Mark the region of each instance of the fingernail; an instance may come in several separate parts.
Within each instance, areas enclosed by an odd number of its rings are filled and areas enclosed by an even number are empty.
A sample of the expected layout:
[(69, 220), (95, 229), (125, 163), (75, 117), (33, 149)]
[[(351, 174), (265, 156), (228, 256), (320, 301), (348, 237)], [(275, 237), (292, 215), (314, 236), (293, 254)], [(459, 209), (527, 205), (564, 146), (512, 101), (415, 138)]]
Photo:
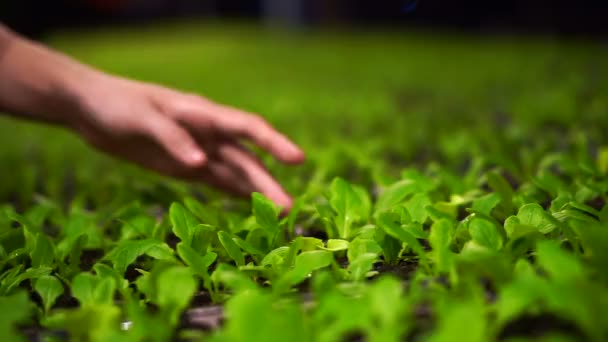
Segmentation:
[(304, 154), (302, 150), (295, 145), (291, 144), (289, 144), (287, 150), (290, 155), (290, 156), (299, 158), (304, 156)]
[(291, 209), (293, 206), (293, 201), (291, 198), (287, 197), (287, 198), (280, 202), (279, 205), (281, 208), (281, 213), (284, 214), (288, 213)]
[(201, 151), (195, 150), (190, 154), (190, 158), (192, 162), (197, 164), (201, 163), (205, 160), (205, 156), (204, 155)]

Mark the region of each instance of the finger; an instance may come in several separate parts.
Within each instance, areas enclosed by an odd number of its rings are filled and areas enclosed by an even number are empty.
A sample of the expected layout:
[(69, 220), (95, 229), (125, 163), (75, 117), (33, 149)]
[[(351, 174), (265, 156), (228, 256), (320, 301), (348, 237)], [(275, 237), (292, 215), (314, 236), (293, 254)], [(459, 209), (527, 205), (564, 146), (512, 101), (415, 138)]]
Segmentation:
[(300, 148), (284, 135), (276, 130), (265, 120), (259, 116), (247, 113), (225, 106), (218, 106), (218, 112), (215, 116), (220, 128), (222, 128), (229, 134), (245, 138), (249, 140), (281, 161), (287, 163), (294, 164), (302, 162), (305, 157), (304, 153)]
[(251, 190), (259, 192), (263, 194), (277, 204), (287, 210), (291, 209), (292, 203), (292, 199), (281, 186), (269, 173), (260, 162), (249, 152), (237, 145), (233, 144), (225, 144), (220, 149), (220, 156), (230, 165), (241, 172), (243, 176), (251, 185)]
[(211, 161), (206, 166), (204, 171), (194, 175), (190, 179), (200, 181), (225, 192), (242, 197), (247, 197), (255, 190), (252, 184), (247, 181), (239, 170), (236, 170), (231, 166), (223, 162), (215, 161)]
[(191, 167), (200, 167), (206, 162), (207, 157), (201, 147), (195, 141), (188, 131), (175, 122), (162, 116), (158, 116), (146, 121), (146, 128), (153, 139), (159, 144), (174, 158), (185, 165)]
[[(293, 164), (302, 162), (305, 158), (304, 152), (295, 144), (282, 134), (274, 129), (272, 126), (259, 116), (229, 107), (213, 103), (209, 101), (201, 101), (196, 107), (186, 113), (189, 121), (205, 128), (209, 126), (209, 117), (214, 128), (229, 136), (241, 137), (250, 140), (282, 162)], [(203, 110), (205, 113), (201, 114)]]

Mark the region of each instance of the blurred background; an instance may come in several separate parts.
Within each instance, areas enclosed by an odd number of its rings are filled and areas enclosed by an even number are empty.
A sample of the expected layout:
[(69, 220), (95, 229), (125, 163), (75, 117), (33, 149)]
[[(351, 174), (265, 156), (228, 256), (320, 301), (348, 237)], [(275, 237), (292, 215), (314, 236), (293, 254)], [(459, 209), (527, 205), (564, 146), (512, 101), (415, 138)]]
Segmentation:
[(3, 0), (0, 10), (0, 18), (19, 32), (36, 37), (54, 28), (77, 27), (105, 24), (148, 22), (160, 18), (243, 18), (274, 24), (278, 23), (287, 25), (304, 27), (322, 25), (366, 26), (372, 25), (389, 26), (446, 28), (473, 31), (508, 32), (539, 32), (547, 34), (566, 35), (605, 36), (608, 31), (608, 1), (538, 0), (503, 0), (495, 1), (473, 0), (446, 1), (426, 0), (384, 0), (380, 1), (364, 0), (63, 0), (47, 1), (29, 0), (11, 1)]
[[(601, 146), (608, 146), (608, 6), (608, 1), (537, 0), (484, 1), (378, 0), (0, 0), (0, 19), (14, 29), (92, 66), (116, 74), (200, 94), (213, 100), (260, 114), (307, 151), (307, 164), (294, 170), (265, 157), (266, 164), (291, 193), (321, 192), (335, 175), (365, 186), (395, 182), (404, 166), (440, 173), (437, 164), (454, 171), (451, 193), (462, 193), (476, 185), (478, 173), (497, 164), (517, 180), (532, 179), (539, 165), (552, 165), (554, 154), (574, 150), (593, 157)], [(157, 194), (149, 181), (136, 169), (128, 171), (114, 159), (94, 153), (74, 135), (0, 117), (0, 165), (14, 165), (0, 170), (0, 179), (10, 179), (0, 194), (22, 193), (25, 203), (35, 193), (51, 193), (53, 198), (69, 197), (63, 189), (90, 189), (81, 197), (113, 202), (117, 191), (129, 198), (141, 192), (168, 206), (174, 198), (163, 192)], [(465, 185), (459, 181), (467, 171), (471, 181)], [(37, 186), (50, 183), (43, 192)]]

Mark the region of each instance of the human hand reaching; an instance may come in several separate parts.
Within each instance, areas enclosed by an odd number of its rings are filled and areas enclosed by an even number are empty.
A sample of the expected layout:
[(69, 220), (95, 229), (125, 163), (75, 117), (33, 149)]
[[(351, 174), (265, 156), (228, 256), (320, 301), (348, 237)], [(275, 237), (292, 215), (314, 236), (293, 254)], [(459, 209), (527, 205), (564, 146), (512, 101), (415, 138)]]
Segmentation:
[(213, 102), (200, 96), (184, 93), (157, 85), (130, 80), (107, 74), (79, 63), (66, 56), (19, 37), (0, 25), (0, 108), (14, 115), (63, 125), (72, 129), (98, 149), (163, 174), (188, 180), (202, 182), (236, 195), (248, 195), (254, 191), (260, 192), (288, 211), (291, 206), (291, 198), (265, 168), (260, 161), (243, 143), (251, 142), (283, 162), (296, 165), (304, 160), (304, 154), (298, 147), (259, 116)]
[(101, 74), (98, 80), (92, 83), (83, 100), (83, 113), (73, 122), (75, 130), (94, 146), (103, 151), (130, 161), (163, 174), (188, 180), (203, 182), (230, 193), (238, 195), (248, 195), (254, 191), (260, 192), (284, 208), (291, 208), (291, 198), (251, 151), (244, 146), (244, 140), (253, 143), (283, 162), (296, 165), (304, 160), (304, 154), (298, 147), (259, 116), (213, 102), (197, 95), (183, 93), (159, 86)]

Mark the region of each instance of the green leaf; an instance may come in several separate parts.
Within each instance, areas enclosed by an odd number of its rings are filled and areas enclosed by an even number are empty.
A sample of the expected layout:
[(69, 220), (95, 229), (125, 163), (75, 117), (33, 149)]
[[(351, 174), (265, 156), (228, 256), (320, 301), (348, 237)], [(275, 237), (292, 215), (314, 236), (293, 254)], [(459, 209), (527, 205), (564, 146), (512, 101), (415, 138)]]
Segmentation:
[[(608, 243), (608, 231), (605, 223), (597, 223), (597, 222), (590, 224), (584, 221), (573, 220), (569, 223), (580, 238), (582, 246), (583, 244), (585, 258), (598, 270), (604, 270), (606, 265), (608, 264)], [(597, 273), (603, 276), (606, 282), (608, 279), (608, 274), (602, 271)]]
[(335, 178), (330, 187), (330, 197), (329, 201), (331, 206), (337, 214), (334, 221), (338, 230), (338, 234), (340, 238), (349, 240), (354, 235), (352, 229), (353, 224), (367, 219), (368, 212), (366, 200), (361, 197), (362, 193), (357, 191), (347, 182), (340, 178)]
[(121, 311), (119, 307), (113, 305), (105, 304), (85, 307), (72, 310), (65, 310), (56, 313), (45, 320), (44, 325), (49, 328), (56, 330), (66, 331), (69, 335), (71, 340), (78, 341), (119, 341), (125, 336), (119, 331), (120, 327)]
[(125, 290), (127, 290), (129, 286), (129, 281), (126, 279), (119, 273), (114, 269), (105, 264), (101, 263), (96, 263), (93, 267), (96, 274), (99, 278), (113, 278), (119, 290), (124, 294)]
[(376, 240), (381, 247), (382, 251), (383, 258), (386, 263), (391, 265), (395, 265), (398, 263), (401, 251), (403, 248), (403, 243), (398, 239), (386, 233), (384, 230), (380, 229), (377, 235)]
[[(244, 251), (248, 254), (249, 254), (253, 257), (260, 257), (264, 256), (265, 253), (262, 251), (253, 246), (251, 243), (236, 236), (233, 236), (232, 240)], [(257, 231), (262, 229), (258, 228), (254, 230)]]
[(48, 313), (50, 309), (54, 304), (56, 300), (64, 291), (63, 285), (61, 283), (56, 277), (49, 275), (39, 277), (34, 284), (34, 288), (42, 300), (44, 308), (44, 311)]
[(363, 254), (371, 253), (374, 254), (379, 254), (383, 252), (383, 250), (380, 246), (375, 240), (358, 237), (351, 241), (348, 247), (347, 256), (349, 262), (352, 262), (358, 258)]
[(451, 301), (449, 305), (445, 305), (439, 316), (439, 320), (438, 325), (431, 335), (428, 340), (434, 342), (466, 341), (471, 342), (483, 342), (488, 340), (486, 333), (487, 320), (486, 315), (486, 310), (483, 305), (479, 300)]
[(510, 216), (505, 222), (504, 226), (509, 238), (507, 245), (508, 249), (513, 256), (522, 256), (524, 255), (535, 246), (536, 241), (543, 238), (543, 235), (534, 227), (526, 225), (522, 225), (516, 216)]
[[(429, 235), (429, 233), (428, 232), (424, 230), (423, 225), (420, 223), (406, 223), (401, 225), (404, 230), (405, 230), (413, 236), (418, 239), (428, 239)], [(447, 219), (443, 218), (439, 220), (445, 220)]]
[(411, 198), (405, 205), (406, 208), (411, 216), (413, 222), (424, 223), (429, 215), (428, 211), (427, 211), (426, 207), (431, 204), (430, 198), (424, 193), (418, 193)]
[(184, 242), (189, 246), (191, 245), (195, 230), (195, 228), (199, 223), (196, 217), (187, 209), (181, 204), (177, 202), (171, 204), (169, 212), (170, 220), (173, 228), (173, 232), (180, 240)]
[(277, 269), (284, 264), (287, 255), (291, 247), (283, 246), (275, 249), (268, 253), (263, 259), (260, 264), (262, 266), (270, 266)]
[(215, 235), (215, 229), (213, 226), (206, 224), (199, 224), (194, 227), (193, 238), (190, 247), (202, 255), (205, 255), (209, 249), (209, 245), (210, 246)]
[(299, 197), (301, 198), (296, 198), (294, 202), (292, 207), (289, 212), (286, 223), (287, 227), (287, 232), (289, 236), (289, 237), (293, 238), (295, 235), (295, 224), (299, 214), (301, 212), (305, 202), (304, 203), (304, 198)]
[(327, 242), (326, 247), (323, 248), (325, 249), (334, 252), (336, 251), (347, 250), (350, 243), (346, 240), (336, 239), (329, 239)]
[(549, 275), (554, 280), (562, 282), (568, 282), (579, 281), (585, 278), (585, 272), (583, 266), (577, 258), (559, 247), (559, 245), (553, 241), (539, 241), (537, 244), (537, 257), (538, 263)]
[(25, 322), (29, 318), (33, 308), (32, 304), (29, 300), (27, 293), (24, 291), (20, 291), (8, 297), (0, 297), (0, 318), (0, 336), (3, 341), (25, 341), (22, 335), (17, 333), (17, 324)]
[[(298, 237), (293, 241), (289, 247), (288, 252), (286, 253), (283, 265), (283, 270), (290, 268), (295, 264), (295, 259), (297, 255), (300, 251), (317, 250), (314, 248), (306, 249), (306, 245), (312, 241), (308, 238), (304, 237)], [(323, 246), (322, 240), (320, 246)]]
[(570, 201), (568, 204), (573, 208), (577, 209), (581, 211), (589, 214), (596, 217), (600, 217), (600, 211), (599, 211), (594, 208), (579, 202), (574, 201)]
[(211, 279), (217, 288), (223, 283), (224, 287), (235, 291), (236, 293), (241, 292), (251, 291), (256, 289), (257, 285), (252, 279), (236, 269), (232, 266), (227, 264), (219, 264), (211, 276)]
[(217, 257), (217, 254), (213, 252), (209, 252), (204, 256), (199, 255), (196, 251), (181, 242), (177, 246), (177, 252), (180, 257), (187, 265), (191, 267), (195, 274), (205, 277), (208, 275), (208, 269), (213, 263)]
[(154, 342), (169, 341), (174, 332), (173, 330), (165, 318), (160, 315), (154, 315), (150, 313), (147, 307), (134, 298), (128, 296), (125, 300), (123, 313), (131, 323), (128, 327), (123, 325), (123, 330), (126, 328), (128, 336), (127, 340), (136, 341), (147, 341)]
[(167, 244), (163, 243), (157, 243), (159, 244), (154, 244), (145, 249), (145, 254), (155, 259), (164, 260), (175, 260), (174, 255), (174, 250), (170, 248)]
[(50, 274), (53, 268), (47, 267), (41, 267), (39, 268), (30, 268), (26, 270), (26, 271), (22, 273), (17, 275), (7, 286), (6, 293), (10, 293), (12, 289), (19, 285), (22, 282), (26, 280), (34, 280), (39, 278)]
[(490, 187), (500, 196), (501, 202), (508, 214), (513, 211), (513, 200), (514, 192), (510, 184), (506, 181), (502, 175), (496, 171), (491, 171), (486, 174), (487, 180)]
[(184, 199), (184, 203), (187, 209), (192, 213), (202, 222), (204, 222), (212, 226), (217, 226), (220, 224), (219, 217), (219, 212), (214, 208), (202, 204), (194, 198), (188, 197)]
[(333, 254), (328, 251), (319, 250), (313, 251), (304, 252), (297, 256), (295, 260), (295, 264), (294, 268), (287, 272), (279, 279), (274, 287), (277, 292), (282, 292), (306, 279), (313, 271), (329, 266), (333, 261)]
[(361, 203), (361, 207), (357, 210), (359, 210), (360, 222), (367, 222), (370, 216), (372, 208), (372, 204), (370, 196), (367, 190), (361, 186), (355, 185), (350, 185)]
[(89, 213), (78, 211), (72, 211), (63, 228), (63, 238), (59, 243), (57, 247), (60, 253), (57, 255), (61, 257), (69, 253), (70, 247), (74, 240), (78, 239), (79, 236), (86, 235), (87, 242), (84, 248), (91, 248), (91, 249), (103, 247), (104, 241), (103, 231), (98, 227), (94, 216)]
[(114, 302), (114, 294), (116, 290), (116, 279), (112, 276), (107, 276), (101, 277), (92, 275), (92, 274), (83, 272), (74, 277), (71, 284), (71, 295), (78, 300), (82, 307), (88, 307), (100, 305), (112, 305)]
[(295, 275), (302, 276), (302, 279), (307, 276), (314, 271), (328, 266), (334, 261), (332, 253), (325, 251), (320, 250), (318, 251), (311, 251), (303, 252), (295, 258), (295, 265), (293, 270)]
[(443, 220), (441, 219), (453, 220), (457, 217), (458, 211), (458, 205), (451, 203), (441, 201), (431, 205), (426, 205), (424, 208), (430, 218), (434, 221)]
[(469, 232), (473, 240), (480, 245), (488, 248), (492, 250), (497, 251), (501, 249), (503, 244), (502, 238), (495, 224), (483, 218), (475, 217), (469, 223)]
[(93, 291), (93, 300), (96, 305), (109, 305), (114, 304), (114, 296), (116, 288), (116, 284), (113, 277), (104, 277), (100, 278)]
[(317, 238), (309, 237), (298, 237), (299, 240), (301, 240), (301, 248), (303, 251), (307, 251), (314, 250), (324, 247), (324, 245), (323, 240)]
[(403, 314), (412, 309), (404, 299), (403, 286), (400, 281), (392, 277), (382, 277), (373, 283), (367, 292), (368, 311), (371, 315), (370, 319), (374, 322), (373, 329), (368, 329), (369, 341), (399, 341), (403, 339), (408, 330), (414, 327), (414, 324), (403, 320)]
[(124, 274), (128, 266), (134, 262), (138, 257), (145, 254), (157, 259), (166, 260), (174, 260), (173, 251), (166, 243), (151, 239), (144, 240), (124, 240), (119, 242), (117, 246), (108, 253), (104, 258), (112, 263), (114, 268), (121, 274)]
[(403, 201), (409, 195), (417, 191), (418, 187), (414, 181), (410, 179), (405, 179), (395, 183), (384, 189), (378, 198), (375, 207), (376, 214), (391, 209), (395, 206)]
[(37, 233), (35, 243), (33, 249), (30, 254), (31, 259), (33, 268), (36, 268), (48, 266), (52, 266), (54, 262), (55, 254), (55, 249), (52, 243), (48, 237), (43, 233)]
[(349, 272), (353, 281), (360, 281), (364, 280), (367, 276), (368, 272), (370, 272), (373, 266), (378, 260), (378, 255), (374, 253), (365, 253), (360, 255), (349, 264), (348, 269)]
[(148, 215), (139, 213), (137, 214), (132, 214), (132, 216), (124, 218), (124, 219), (120, 221), (124, 223), (121, 230), (121, 239), (130, 239), (140, 237), (149, 238), (147, 237), (152, 237), (154, 228), (156, 224), (156, 220), (152, 217)]
[(84, 306), (92, 305), (94, 302), (94, 291), (99, 281), (99, 279), (92, 274), (83, 272), (76, 275), (72, 281), (71, 286), (71, 295), (78, 300), (81, 305)]
[(566, 208), (567, 204), (572, 200), (572, 196), (568, 193), (562, 192), (564, 193), (561, 193), (556, 197), (552, 200), (550, 208), (551, 212), (556, 212)]
[(452, 238), (452, 234), (454, 230), (451, 222), (445, 219), (436, 222), (432, 225), (429, 237), (429, 242), (432, 248), (433, 259), (439, 272), (448, 272), (451, 270), (452, 262), (452, 254), (450, 250), (450, 246)]
[(414, 168), (410, 168), (404, 170), (401, 174), (401, 178), (414, 181), (418, 188), (418, 191), (423, 192), (428, 192), (436, 188), (437, 184), (430, 178), (424, 175)]
[(22, 274), (23, 265), (17, 265), (3, 272), (0, 276), (0, 296), (6, 295), (9, 291), (10, 287), (14, 285), (14, 283), (19, 275)]
[(545, 211), (539, 204), (535, 203), (529, 203), (531, 204), (526, 204), (519, 208), (517, 216), (520, 224), (531, 226), (536, 228), (540, 232), (544, 234), (551, 232), (556, 226), (546, 217), (547, 213)]
[[(83, 234), (77, 237), (69, 247), (68, 261), (68, 265), (75, 270), (79, 270), (79, 268), (81, 261), (82, 252), (88, 241), (88, 236)], [(57, 260), (62, 260), (64, 259), (58, 256)]]
[(257, 222), (262, 228), (271, 233), (273, 237), (279, 232), (279, 224), (277, 214), (277, 210), (273, 202), (265, 197), (261, 193), (254, 192), (252, 195), (252, 206), (253, 214)]
[(599, 150), (599, 152), (597, 158), (597, 162), (599, 171), (604, 174), (608, 174), (608, 147), (606, 146), (602, 146)]
[(177, 246), (177, 250), (179, 255), (182, 259), (190, 268), (192, 272), (203, 280), (203, 286), (208, 290), (215, 302), (214, 294), (214, 290), (212, 287), (212, 281), (209, 272), (209, 267), (214, 263), (217, 258), (217, 254), (214, 252), (208, 252), (206, 255), (202, 256), (189, 247), (180, 242)]
[(197, 289), (198, 285), (190, 270), (185, 267), (179, 266), (174, 266), (162, 271), (157, 280), (157, 290), (158, 296), (156, 301), (163, 312), (165, 312), (171, 325), (174, 326), (178, 323), (181, 312), (188, 306)]
[(237, 266), (244, 266), (245, 262), (244, 256), (239, 247), (228, 233), (224, 231), (218, 232), (218, 237), (220, 242), (230, 257), (230, 258), (234, 260)]
[(300, 269), (309, 271), (305, 273), (309, 273), (314, 270), (322, 268), (330, 265), (333, 260), (333, 254), (328, 252), (319, 250), (320, 251), (312, 251), (304, 252), (297, 256), (295, 260), (295, 268)]
[(396, 217), (394, 217), (393, 213), (386, 213), (380, 215), (378, 221), (379, 227), (383, 229), (387, 234), (395, 238), (404, 243), (410, 248), (418, 255), (422, 258), (426, 255), (425, 251), (420, 243), (412, 234), (407, 231), (395, 221)]
[(500, 203), (501, 199), (500, 195), (497, 193), (490, 193), (474, 200), (472, 207), (473, 211), (481, 213), (487, 215), (491, 215), (491, 211)]
[(313, 334), (308, 327), (302, 306), (298, 302), (288, 299), (278, 302), (274, 296), (258, 290), (252, 290), (239, 293), (226, 303), (226, 316), (230, 317), (222, 331), (217, 334), (217, 341), (291, 341), (296, 342), (313, 341)]

